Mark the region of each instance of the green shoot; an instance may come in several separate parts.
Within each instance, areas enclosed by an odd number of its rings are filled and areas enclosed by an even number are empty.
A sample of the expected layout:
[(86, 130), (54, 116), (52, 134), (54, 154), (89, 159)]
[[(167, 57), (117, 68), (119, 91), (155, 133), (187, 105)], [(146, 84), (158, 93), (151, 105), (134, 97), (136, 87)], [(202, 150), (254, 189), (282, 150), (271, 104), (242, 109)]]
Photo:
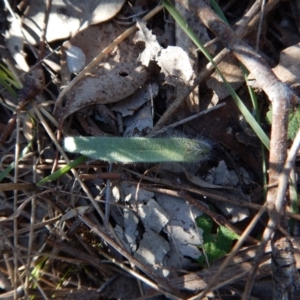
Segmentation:
[(12, 86), (16, 88), (16, 89), (20, 89), (21, 88), (14, 77), (12, 73), (12, 72), (3, 65), (0, 62), (0, 84), (8, 90), (13, 96), (17, 97), (17, 93), (16, 92), (12, 87)]
[(157, 162), (196, 162), (205, 159), (209, 154), (211, 149), (208, 144), (200, 140), (184, 138), (148, 138), (134, 137), (130, 138), (114, 137), (66, 137), (64, 143), (64, 147), (66, 151), (74, 153), (80, 153), (91, 158), (98, 159), (110, 162), (133, 163), (137, 163), (142, 162), (146, 163)]
[[(289, 114), (288, 131), (288, 139), (293, 140), (294, 140), (295, 137), (300, 127), (300, 106), (294, 110), (291, 110)], [(271, 125), (272, 121), (272, 108), (270, 105), (270, 109), (267, 113), (266, 118), (267, 116), (267, 120)]]
[(81, 156), (76, 159), (68, 164), (64, 167), (60, 169), (48, 176), (44, 178), (37, 183), (37, 186), (40, 186), (46, 183), (46, 182), (55, 180), (71, 170), (71, 169), (76, 167), (76, 166), (85, 162), (88, 158), (84, 156)]

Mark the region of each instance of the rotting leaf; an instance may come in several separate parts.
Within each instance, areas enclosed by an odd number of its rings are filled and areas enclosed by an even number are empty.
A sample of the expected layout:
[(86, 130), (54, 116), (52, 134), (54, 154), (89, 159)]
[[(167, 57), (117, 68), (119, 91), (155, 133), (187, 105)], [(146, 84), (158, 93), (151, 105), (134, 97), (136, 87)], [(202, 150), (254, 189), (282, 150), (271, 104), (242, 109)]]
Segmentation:
[[(133, 43), (129, 38), (126, 41), (120, 44), (115, 48), (114, 52), (108, 55), (105, 61), (101, 62), (98, 66), (94, 68), (62, 99), (55, 104), (54, 114), (58, 119), (61, 123), (67, 116), (88, 105), (115, 103), (131, 95), (141, 86), (145, 83), (148, 77), (148, 71), (136, 59), (140, 52), (138, 46)], [(84, 53), (86, 57), (86, 63), (88, 64), (106, 47), (124, 31), (112, 22), (107, 22), (96, 26), (92, 26), (74, 36), (70, 41), (66, 43), (65, 47), (75, 46), (80, 48)], [(70, 73), (67, 67), (64, 63), (65, 59), (62, 60), (62, 72), (64, 78)]]
[[(97, 24), (108, 20), (114, 17), (121, 9), (125, 1), (123, 0), (116, 0), (112, 1), (108, 0), (91, 0), (87, 1), (75, 0), (68, 1), (60, 0), (53, 0), (48, 23), (47, 26), (46, 40), (50, 42), (55, 40), (67, 38), (90, 25)], [(29, 10), (24, 21), (25, 28), (24, 32), (27, 39), (31, 44), (36, 44), (40, 42), (41, 29), (44, 25), (44, 13), (47, 0), (40, 0), (38, 1), (32, 1), (29, 6)], [(25, 30), (30, 27), (30, 30)]]

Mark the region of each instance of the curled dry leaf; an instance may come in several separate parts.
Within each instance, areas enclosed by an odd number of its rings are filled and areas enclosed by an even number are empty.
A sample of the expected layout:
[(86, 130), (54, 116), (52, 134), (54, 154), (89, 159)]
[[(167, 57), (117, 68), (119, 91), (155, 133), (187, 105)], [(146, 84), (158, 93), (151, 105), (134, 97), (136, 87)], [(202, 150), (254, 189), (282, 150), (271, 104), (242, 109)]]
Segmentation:
[[(148, 72), (136, 59), (140, 53), (139, 47), (132, 42), (130, 38), (118, 45), (112, 53), (107, 55), (106, 60), (102, 62), (96, 67), (91, 70), (61, 101), (56, 102), (54, 113), (60, 122), (64, 120), (67, 116), (88, 105), (115, 103), (133, 94), (138, 88), (144, 84), (148, 77)], [(74, 36), (71, 40), (63, 46), (68, 49), (72, 46), (80, 48), (85, 55), (87, 65), (106, 47), (117, 37), (124, 31), (111, 22), (107, 22), (96, 26), (92, 26)], [(70, 73), (65, 64), (62, 64), (62, 74)]]
[(300, 47), (300, 43), (298, 43), (281, 51), (280, 56), (280, 61), (278, 65), (274, 68), (273, 69), (274, 72), (279, 79), (284, 82), (295, 83), (300, 82), (300, 71), (299, 67)]
[[(112, 1), (108, 0), (91, 0), (87, 1), (75, 0), (66, 1), (62, 0), (53, 0), (48, 23), (46, 38), (48, 42), (60, 39), (64, 39), (70, 37), (80, 30), (81, 30), (92, 24), (97, 24), (108, 20), (115, 16), (121, 9), (125, 1), (123, 0), (116, 0)], [(24, 21), (24, 32), (26, 37), (31, 44), (36, 44), (40, 42), (41, 28), (43, 28), (45, 7), (46, 7), (46, 0), (42, 0), (38, 1), (31, 1), (28, 12)]]
[[(275, 74), (282, 82), (293, 83), (298, 83), (300, 80), (299, 58), (300, 54), (300, 43), (299, 43), (284, 49), (284, 50), (281, 51), (280, 55), (280, 59), (279, 63), (276, 67), (272, 69)], [(247, 79), (249, 85), (250, 85), (255, 88), (260, 86), (259, 85), (254, 78), (254, 77), (251, 72)]]
[(156, 36), (146, 27), (145, 23), (137, 22), (137, 26), (139, 30), (136, 34), (134, 40), (136, 43), (141, 41), (145, 43), (145, 49), (140, 56), (139, 59), (143, 65), (148, 66), (150, 61), (156, 61), (161, 68), (161, 72), (165, 75), (165, 79), (166, 83), (176, 86), (178, 83), (182, 82), (186, 84), (191, 80), (193, 74), (193, 70), (187, 53), (182, 48), (175, 46), (169, 46), (165, 49), (162, 48), (157, 41)]

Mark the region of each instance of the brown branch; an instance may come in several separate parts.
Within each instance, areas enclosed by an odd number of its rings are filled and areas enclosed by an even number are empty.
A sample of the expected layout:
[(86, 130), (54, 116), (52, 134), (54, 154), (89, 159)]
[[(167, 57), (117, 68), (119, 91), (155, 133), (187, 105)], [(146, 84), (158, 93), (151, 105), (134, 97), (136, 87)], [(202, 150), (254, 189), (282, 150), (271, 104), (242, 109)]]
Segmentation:
[[(232, 52), (237, 59), (252, 73), (260, 88), (265, 92), (272, 104), (273, 120), (271, 134), (271, 138), (269, 162), (269, 184), (277, 183), (279, 174), (282, 170), (286, 156), (287, 148), (287, 128), (289, 107), (290, 103), (296, 101), (296, 97), (286, 84), (282, 83), (275, 75), (265, 61), (254, 50), (241, 40), (231, 28), (221, 20), (215, 12), (202, 0), (199, 1), (191, 0), (189, 4), (191, 10), (195, 12), (199, 18), (220, 40), (228, 50)], [(264, 247), (278, 225), (280, 220), (280, 213), (283, 207), (283, 200), (275, 206), (275, 202), (277, 191), (277, 187), (268, 190), (267, 198), (268, 208), (270, 219), (264, 233), (264, 240), (261, 244), (252, 274), (252, 281), (260, 259), (264, 251)], [(248, 293), (252, 286), (251, 281), (248, 285)], [(208, 292), (209, 284), (205, 292)]]

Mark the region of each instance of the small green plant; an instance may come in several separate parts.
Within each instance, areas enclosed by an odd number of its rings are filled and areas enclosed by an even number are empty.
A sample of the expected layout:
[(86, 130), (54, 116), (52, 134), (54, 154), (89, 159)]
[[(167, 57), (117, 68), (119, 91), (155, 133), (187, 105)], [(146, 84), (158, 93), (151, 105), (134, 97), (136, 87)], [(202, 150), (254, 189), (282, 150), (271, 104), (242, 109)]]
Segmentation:
[(67, 137), (64, 141), (64, 147), (66, 151), (74, 153), (79, 153), (92, 158), (110, 162), (133, 163), (137, 163), (142, 162), (146, 163), (157, 162), (198, 162), (208, 157), (211, 151), (211, 146), (206, 142), (198, 139), (178, 138), (154, 138), (134, 137), (130, 138), (122, 137)]
[[(295, 109), (291, 109), (289, 114), (288, 131), (288, 139), (293, 140), (294, 140), (295, 137), (300, 127), (300, 106), (299, 106)], [(267, 120), (271, 125), (272, 121), (272, 107), (270, 107), (270, 109), (267, 113), (266, 118), (267, 116)]]
[[(203, 214), (196, 219), (197, 224), (203, 231), (202, 237), (203, 241), (203, 245), (201, 246), (206, 255), (208, 259), (209, 263), (211, 263), (215, 260), (225, 255), (230, 252), (232, 245), (233, 241), (239, 238), (239, 236), (224, 226), (218, 226), (215, 233), (211, 232), (214, 226), (214, 221), (210, 217), (205, 214)], [(203, 254), (198, 260), (201, 266), (203, 268), (206, 264), (205, 256)]]
[(16, 90), (15, 92), (14, 88), (19, 89), (21, 88), (14, 77), (12, 73), (4, 65), (0, 63), (0, 84), (8, 90), (12, 95), (16, 97), (17, 95)]

